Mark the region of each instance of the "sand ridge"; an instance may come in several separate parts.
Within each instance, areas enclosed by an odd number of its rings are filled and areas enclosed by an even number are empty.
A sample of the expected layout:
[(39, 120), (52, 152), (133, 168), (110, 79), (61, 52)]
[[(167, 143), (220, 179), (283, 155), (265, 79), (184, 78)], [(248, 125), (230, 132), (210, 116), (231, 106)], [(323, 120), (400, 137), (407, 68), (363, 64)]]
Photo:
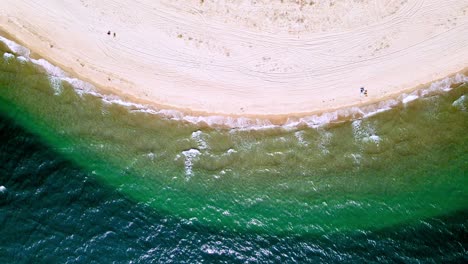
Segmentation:
[[(308, 1), (266, 1), (231, 0), (217, 1), (152, 1), (148, 0), (130, 1), (117, 0), (89, 1), (56, 0), (44, 1), (6, 0), (0, 15), (0, 27), (39, 55), (109, 92), (158, 106), (198, 112), (231, 115), (278, 115), (308, 113), (367, 103), (406, 91), (465, 69), (468, 65), (468, 2), (462, 0), (444, 1), (439, 0), (385, 1), (376, 0)], [(367, 98), (358, 91), (363, 86), (368, 90)]]

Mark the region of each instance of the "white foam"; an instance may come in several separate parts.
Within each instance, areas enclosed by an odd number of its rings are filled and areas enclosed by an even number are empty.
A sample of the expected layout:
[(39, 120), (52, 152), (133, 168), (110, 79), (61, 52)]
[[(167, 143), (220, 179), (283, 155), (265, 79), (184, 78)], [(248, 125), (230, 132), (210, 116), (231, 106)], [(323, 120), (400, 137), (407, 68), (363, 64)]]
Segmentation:
[(355, 164), (358, 165), (360, 164), (362, 159), (362, 155), (358, 153), (353, 154), (355, 153), (349, 155), (352, 157)]
[(236, 255), (237, 253), (237, 252), (230, 248), (228, 248), (226, 249), (219, 246), (213, 245), (205, 244), (199, 249), (206, 254), (213, 255), (217, 255), (221, 256), (228, 255), (226, 256)]
[(237, 153), (238, 152), (234, 149), (230, 148), (229, 150), (228, 148), (227, 154)]
[(376, 115), (376, 114), (381, 113), (387, 111), (391, 109), (391, 107), (385, 107), (387, 108), (376, 109), (378, 110), (372, 111), (363, 115), (364, 118), (366, 118)]
[(451, 90), (451, 85), (454, 84), (460, 83), (464, 83), (468, 82), (468, 76), (464, 76), (466, 75), (459, 73), (452, 77), (448, 77), (438, 81), (433, 82), (428, 88), (421, 90), (421, 95), (424, 96), (430, 95), (436, 92), (441, 91), (447, 91)]
[(26, 57), (22, 56), (18, 56), (17, 59), (19, 62), (23, 63), (28, 61), (28, 59)]
[(384, 101), (379, 102), (379, 103), (363, 107), (361, 111), (363, 115), (362, 116), (363, 118), (367, 118), (377, 114), (380, 113), (387, 111), (398, 105), (401, 100), (401, 98), (397, 100), (391, 99)]
[(330, 152), (327, 147), (331, 142), (332, 137), (333, 135), (332, 133), (328, 131), (325, 131), (320, 134), (320, 140), (318, 144), (318, 148), (321, 150), (322, 154), (329, 154)]
[(258, 226), (260, 227), (265, 225), (260, 221), (261, 220), (256, 219), (252, 219), (246, 224), (251, 225)]
[(49, 82), (50, 82), (52, 87), (54, 90), (54, 95), (58, 95), (61, 94), (62, 90), (62, 79), (59, 78), (54, 76), (49, 76)]
[(304, 133), (306, 133), (302, 130), (303, 131), (296, 131), (294, 134), (300, 145), (307, 146), (308, 146), (308, 142), (304, 139)]
[(198, 131), (193, 132), (191, 136), (197, 143), (198, 144), (198, 148), (203, 150), (208, 148), (207, 142), (203, 139), (203, 132), (200, 130), (196, 130)]
[(155, 153), (151, 152), (149, 153), (146, 154), (146, 155), (149, 159), (154, 160), (155, 156), (156, 156)]
[(70, 84), (75, 90), (79, 95), (81, 95), (85, 93), (88, 94), (92, 94), (98, 97), (102, 97), (102, 95), (96, 92), (94, 86), (88, 83), (75, 78), (65, 77), (63, 77), (62, 80)]
[(64, 71), (58, 67), (51, 64), (51, 63), (44, 59), (37, 59), (39, 60), (34, 59), (30, 59), (30, 61), (37, 65), (41, 66), (48, 74), (57, 77), (66, 77), (66, 75)]
[(461, 97), (456, 100), (452, 103), (452, 106), (456, 107), (463, 111), (466, 111), (466, 107), (464, 105), (465, 100), (466, 96), (464, 95), (461, 96)]
[(287, 128), (295, 128), (301, 125), (305, 125), (312, 128), (317, 128), (330, 123), (337, 122), (341, 122), (345, 120), (361, 118), (366, 118), (374, 115), (391, 109), (395, 106), (398, 105), (398, 101), (393, 99), (381, 102), (371, 105), (359, 107), (353, 107), (347, 108), (310, 116), (299, 118), (289, 118), (286, 123), (280, 127)]
[(188, 178), (189, 177), (193, 175), (193, 162), (195, 158), (201, 154), (201, 152), (197, 149), (190, 149), (188, 150), (182, 152), (182, 155), (186, 156), (185, 157), (184, 166), (185, 164), (185, 174)]
[(232, 117), (213, 115), (215, 116), (197, 116), (185, 115), (179, 112), (174, 115), (174, 110), (170, 112), (172, 119), (179, 120), (183, 120), (195, 124), (206, 124), (213, 127), (226, 127), (239, 129), (243, 129), (247, 128), (251, 130), (260, 129), (272, 128), (277, 126), (273, 125), (269, 120), (263, 119), (256, 119), (241, 117)]
[(7, 52), (3, 54), (3, 55), (4, 60), (8, 60), (7, 61), (16, 57), (12, 54)]
[(415, 100), (419, 98), (419, 96), (415, 95), (407, 95), (409, 96), (405, 96), (402, 101), (404, 104), (408, 104), (407, 103)]
[(166, 116), (167, 118), (180, 120), (183, 119), (183, 115), (184, 116), (180, 111), (169, 109), (160, 109), (162, 110), (158, 110), (157, 113), (163, 116)]
[(299, 118), (299, 121), (293, 121), (293, 123), (298, 125), (303, 124), (307, 125), (309, 127), (315, 128), (334, 121), (338, 120), (339, 115), (339, 111), (335, 111), (331, 112), (325, 113), (318, 115), (314, 115), (306, 117)]
[(375, 128), (373, 127), (369, 124), (363, 125), (363, 121), (361, 120), (356, 120), (352, 122), (352, 125), (353, 133), (355, 140), (356, 140), (364, 142), (372, 142), (376, 144), (380, 143), (381, 139), (376, 133)]
[(1, 187), (0, 185), (0, 193), (2, 193), (6, 192), (7, 188), (6, 187), (2, 185)]
[(11, 51), (18, 55), (29, 57), (30, 53), (29, 49), (26, 48), (12, 41), (1, 36), (0, 37), (0, 41), (6, 45)]
[(145, 107), (142, 105), (126, 101), (123, 100), (118, 97), (114, 96), (103, 96), (101, 97), (103, 101), (104, 102), (110, 104), (116, 104), (127, 107), (131, 107), (138, 108), (138, 110), (141, 110)]
[(356, 120), (351, 123), (353, 128), (353, 132), (356, 138), (356, 135), (360, 133), (361, 129), (362, 120)]
[(130, 110), (133, 112), (146, 113), (150, 114), (154, 114), (154, 115), (158, 114), (155, 110), (149, 109), (138, 109), (134, 110)]
[(366, 139), (365, 137), (365, 141), (371, 141), (377, 144), (381, 141), (381, 138), (377, 135), (372, 135), (368, 136)]
[(467, 96), (463, 95), (452, 103), (454, 104), (452, 105), (457, 105), (463, 103), (465, 101), (466, 97)]
[[(43, 59), (34, 60), (29, 57), (30, 51), (26, 48), (12, 41), (0, 36), (0, 41), (9, 47), (9, 49), (18, 55), (17, 59), (22, 62), (30, 61), (35, 64), (43, 68), (47, 73), (56, 78), (50, 78), (52, 86), (56, 94), (60, 94), (62, 87), (59, 83), (58, 79), (68, 82), (75, 90), (79, 95), (88, 94), (101, 98), (105, 103), (121, 105), (125, 107), (132, 108), (130, 111), (140, 112), (154, 114), (170, 120), (184, 121), (198, 125), (206, 124), (213, 127), (226, 127), (235, 130), (259, 130), (279, 128), (286, 129), (295, 129), (300, 126), (304, 125), (312, 128), (316, 128), (331, 123), (349, 119), (355, 120), (359, 118), (366, 118), (391, 109), (401, 103), (405, 104), (422, 97), (428, 96), (441, 91), (447, 91), (451, 89), (451, 85), (457, 83), (464, 83), (468, 82), (468, 76), (460, 74), (434, 82), (429, 87), (416, 91), (409, 95), (401, 95), (396, 98), (365, 106), (346, 108), (315, 115), (297, 118), (289, 118), (283, 125), (274, 125), (268, 119), (239, 117), (233, 117), (216, 115), (208, 116), (196, 116), (188, 115), (176, 110), (164, 109), (155, 109), (145, 105), (128, 102), (116, 96), (109, 96), (98, 93), (93, 85), (75, 78), (68, 77), (64, 71)], [(11, 55), (3, 55), (8, 57)]]

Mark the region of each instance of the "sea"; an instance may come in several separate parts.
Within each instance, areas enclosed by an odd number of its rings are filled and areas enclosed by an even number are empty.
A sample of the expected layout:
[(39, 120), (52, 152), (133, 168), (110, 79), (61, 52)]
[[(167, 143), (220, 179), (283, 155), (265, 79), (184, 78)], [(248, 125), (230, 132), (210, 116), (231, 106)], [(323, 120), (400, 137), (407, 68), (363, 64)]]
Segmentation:
[(468, 263), (468, 78), (461, 74), (438, 81), (423, 88), (379, 104), (294, 119), (284, 124), (273, 124), (268, 121), (217, 117), (192, 117), (169, 110), (155, 109), (125, 101), (115, 96), (101, 94), (92, 85), (70, 76), (45, 60), (32, 58), (27, 49), (0, 36), (0, 263)]

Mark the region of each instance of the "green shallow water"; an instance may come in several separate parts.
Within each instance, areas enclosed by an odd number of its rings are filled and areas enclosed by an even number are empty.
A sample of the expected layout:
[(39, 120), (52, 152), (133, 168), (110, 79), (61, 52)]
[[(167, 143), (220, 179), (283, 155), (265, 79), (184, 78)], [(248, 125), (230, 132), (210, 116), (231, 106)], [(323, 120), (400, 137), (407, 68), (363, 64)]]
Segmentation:
[(217, 129), (167, 119), (140, 111), (134, 107), (108, 103), (90, 94), (80, 95), (68, 84), (48, 75), (30, 62), (21, 62), (15, 57), (3, 56), (0, 65), (0, 112), (37, 136), (56, 153), (75, 164), (92, 178), (130, 200), (143, 205), (156, 213), (173, 217), (188, 226), (201, 226), (220, 231), (288, 236), (317, 235), (375, 231), (402, 225), (413, 225), (425, 219), (450, 215), (467, 210), (467, 152), (468, 104), (464, 97), (468, 90), (466, 84), (445, 93), (402, 104), (391, 110), (363, 119), (327, 125), (317, 128), (251, 130)]
[(212, 229), (208, 226), (192, 224), (169, 214), (155, 212), (153, 208), (130, 200), (111, 187), (96, 180), (96, 176), (65, 158), (54, 149), (44, 144), (43, 140), (26, 131), (13, 120), (0, 113), (0, 183), (7, 188), (0, 193), (0, 262), (5, 263), (209, 263), (419, 263), (466, 263), (467, 209), (447, 215), (424, 219), (411, 224), (403, 224), (373, 231), (358, 230), (347, 232), (324, 233), (319, 235), (290, 235), (260, 234)]

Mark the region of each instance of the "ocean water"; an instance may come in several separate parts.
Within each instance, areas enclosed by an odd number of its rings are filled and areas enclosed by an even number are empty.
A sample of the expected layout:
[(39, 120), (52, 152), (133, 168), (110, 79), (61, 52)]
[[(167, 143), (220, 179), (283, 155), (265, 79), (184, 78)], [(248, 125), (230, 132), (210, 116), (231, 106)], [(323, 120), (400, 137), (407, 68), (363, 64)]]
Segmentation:
[(394, 102), (391, 109), (367, 117), (357, 116), (353, 120), (327, 123), (319, 122), (301, 122), (293, 126), (262, 129), (234, 128), (213, 128), (204, 123), (186, 122), (146, 111), (135, 105), (102, 97), (90, 88), (43, 61), (29, 59), (24, 50), (13, 50), (0, 42), (0, 187), (0, 260), (5, 263), (69, 262), (74, 263), (106, 262), (129, 263), (168, 262), (185, 263), (208, 262), (234, 263), (275, 262), (376, 262), (383, 263), (406, 262), (466, 262), (468, 195), (467, 163), (468, 159), (468, 119), (467, 84), (445, 84), (443, 89), (428, 89), (408, 96), (400, 102)]

